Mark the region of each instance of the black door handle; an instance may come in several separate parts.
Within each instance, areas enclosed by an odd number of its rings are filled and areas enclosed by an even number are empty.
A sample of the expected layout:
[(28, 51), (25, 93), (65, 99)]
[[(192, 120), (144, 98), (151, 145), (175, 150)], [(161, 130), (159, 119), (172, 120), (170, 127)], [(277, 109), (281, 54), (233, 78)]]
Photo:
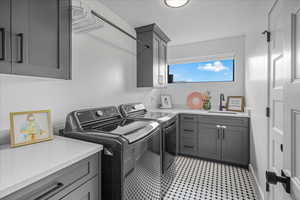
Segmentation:
[(2, 43), (1, 52), (2, 52), (1, 55), (0, 60), (5, 60), (5, 53), (6, 55), (5, 51), (6, 51), (5, 45), (6, 47), (5, 42), (5, 28), (0, 28), (1, 36), (1, 45)]
[(57, 183), (44, 193), (40, 195), (36, 198), (33, 200), (40, 200), (44, 199), (44, 197), (48, 196), (64, 186), (64, 184), (59, 182), (60, 183)]
[(20, 47), (19, 45), (20, 49), (20, 59), (16, 62), (19, 63), (23, 63), (24, 60), (23, 59), (24, 53), (23, 55), (24, 41), (24, 34), (22, 33), (18, 33), (17, 36), (18, 37), (20, 38)]

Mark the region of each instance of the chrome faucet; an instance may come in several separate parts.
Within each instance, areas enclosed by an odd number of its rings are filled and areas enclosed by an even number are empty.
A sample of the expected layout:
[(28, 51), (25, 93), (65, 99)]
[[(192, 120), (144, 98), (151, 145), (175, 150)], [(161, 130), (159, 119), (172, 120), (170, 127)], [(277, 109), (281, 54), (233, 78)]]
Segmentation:
[(225, 97), (223, 93), (221, 93), (220, 96), (219, 107), (219, 111), (223, 111), (223, 108), (225, 108), (225, 106), (223, 106), (223, 102), (225, 99)]

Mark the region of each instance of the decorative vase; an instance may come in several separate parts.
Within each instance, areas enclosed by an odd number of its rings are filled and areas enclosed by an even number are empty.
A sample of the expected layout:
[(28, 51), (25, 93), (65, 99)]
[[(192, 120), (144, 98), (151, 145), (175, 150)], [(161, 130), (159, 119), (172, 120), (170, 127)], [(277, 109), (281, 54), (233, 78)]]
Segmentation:
[(210, 110), (211, 108), (211, 103), (209, 99), (206, 99), (203, 105), (203, 109), (206, 110)]

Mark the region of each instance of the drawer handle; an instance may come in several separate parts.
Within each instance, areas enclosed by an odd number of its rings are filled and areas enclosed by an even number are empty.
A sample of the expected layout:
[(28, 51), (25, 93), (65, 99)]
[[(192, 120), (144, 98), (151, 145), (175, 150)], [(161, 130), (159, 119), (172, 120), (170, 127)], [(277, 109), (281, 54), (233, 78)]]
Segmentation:
[(185, 120), (194, 120), (194, 118), (190, 117), (184, 117)]
[(48, 196), (52, 193), (53, 193), (64, 186), (64, 184), (60, 182), (57, 183), (44, 193), (39, 196), (33, 200), (41, 200), (44, 198), (42, 197)]
[(193, 149), (194, 147), (195, 146), (185, 145), (183, 146), (186, 148)]
[(189, 132), (194, 132), (194, 130), (188, 129), (184, 129), (184, 131)]

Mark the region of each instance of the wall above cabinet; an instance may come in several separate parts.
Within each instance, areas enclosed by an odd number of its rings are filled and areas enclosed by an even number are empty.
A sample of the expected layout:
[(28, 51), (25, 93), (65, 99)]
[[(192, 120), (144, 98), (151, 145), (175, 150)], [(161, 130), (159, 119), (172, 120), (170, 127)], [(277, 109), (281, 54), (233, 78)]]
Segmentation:
[(139, 27), (135, 29), (137, 34), (137, 87), (166, 87), (167, 83), (167, 44), (170, 40), (166, 34), (155, 24), (150, 24), (150, 25)]
[(0, 73), (45, 77), (63, 79), (71, 79), (71, 8), (71, 0), (25, 0), (21, 1), (15, 0), (1, 0), (0, 5), (0, 37), (2, 38), (0, 44), (0, 54), (4, 58), (0, 60)]

